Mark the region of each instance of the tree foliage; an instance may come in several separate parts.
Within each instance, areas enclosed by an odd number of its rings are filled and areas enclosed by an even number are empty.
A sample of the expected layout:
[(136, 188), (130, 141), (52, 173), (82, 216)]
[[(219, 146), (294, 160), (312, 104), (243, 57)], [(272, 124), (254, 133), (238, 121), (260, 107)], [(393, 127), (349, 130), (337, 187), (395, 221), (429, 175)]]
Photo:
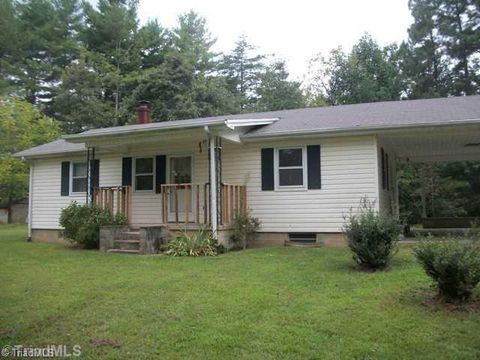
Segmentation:
[(398, 76), (399, 70), (399, 63), (397, 59), (397, 49), (395, 45), (381, 47), (370, 35), (364, 35), (354, 46), (350, 53), (346, 53), (340, 48), (334, 49), (327, 58), (320, 55), (311, 60), (310, 73), (311, 80), (309, 86), (310, 91), (314, 98), (322, 98), (332, 105), (395, 100), (399, 99), (402, 91), (402, 82)]
[(47, 117), (30, 104), (17, 98), (11, 98), (2, 97), (0, 100), (0, 201), (9, 204), (14, 201), (24, 199), (28, 192), (28, 166), (23, 160), (12, 157), (13, 153), (50, 141), (58, 137), (59, 133), (59, 126), (55, 121)]
[(410, 98), (420, 98), (453, 95), (470, 95), (480, 92), (479, 76), (480, 28), (480, 8), (475, 0), (410, 0), (409, 5), (414, 21), (408, 30), (409, 39), (401, 45), (403, 66), (402, 70), (407, 86), (407, 93)]

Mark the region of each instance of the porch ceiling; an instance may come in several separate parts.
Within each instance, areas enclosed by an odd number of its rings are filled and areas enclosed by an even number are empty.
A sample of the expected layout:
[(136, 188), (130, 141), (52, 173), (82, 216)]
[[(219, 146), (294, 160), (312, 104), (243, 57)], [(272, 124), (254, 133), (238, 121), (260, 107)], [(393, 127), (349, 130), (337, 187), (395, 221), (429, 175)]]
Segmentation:
[(207, 134), (203, 131), (200, 131), (196, 130), (175, 131), (169, 132), (126, 135), (103, 138), (95, 139), (91, 139), (85, 143), (90, 147), (94, 147), (98, 150), (111, 151), (117, 151), (127, 153), (139, 146), (144, 146), (148, 147), (158, 145), (165, 145), (183, 142), (187, 143), (201, 141), (207, 138)]
[(411, 130), (407, 131), (389, 132), (381, 133), (378, 137), (380, 141), (394, 150), (401, 162), (443, 162), (466, 161), (480, 161), (480, 124), (474, 124), (470, 125), (454, 125), (439, 128), (435, 127)]

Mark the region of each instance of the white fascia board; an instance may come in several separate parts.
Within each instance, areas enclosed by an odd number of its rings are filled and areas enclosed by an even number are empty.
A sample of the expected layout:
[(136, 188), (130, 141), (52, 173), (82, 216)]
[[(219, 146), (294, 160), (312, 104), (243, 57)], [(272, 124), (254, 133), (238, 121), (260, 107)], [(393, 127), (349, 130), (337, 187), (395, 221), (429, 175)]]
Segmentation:
[(229, 119), (225, 120), (225, 125), (229, 128), (233, 130), (237, 127), (249, 127), (256, 126), (269, 125), (279, 120), (279, 118), (266, 118), (262, 119)]

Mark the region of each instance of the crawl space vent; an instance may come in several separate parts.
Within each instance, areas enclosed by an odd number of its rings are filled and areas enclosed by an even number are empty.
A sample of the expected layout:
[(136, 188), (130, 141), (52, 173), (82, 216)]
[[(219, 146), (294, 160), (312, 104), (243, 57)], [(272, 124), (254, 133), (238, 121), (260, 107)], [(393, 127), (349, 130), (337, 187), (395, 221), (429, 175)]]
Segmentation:
[(316, 241), (316, 234), (314, 233), (289, 233), (289, 241), (293, 242), (304, 243), (315, 243)]

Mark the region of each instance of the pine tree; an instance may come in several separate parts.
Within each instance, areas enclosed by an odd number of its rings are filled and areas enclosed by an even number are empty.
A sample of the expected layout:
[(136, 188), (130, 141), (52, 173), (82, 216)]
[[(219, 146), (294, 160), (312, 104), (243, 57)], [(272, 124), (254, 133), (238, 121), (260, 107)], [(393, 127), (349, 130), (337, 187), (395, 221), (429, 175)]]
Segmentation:
[(173, 44), (176, 50), (183, 55), (190, 64), (196, 75), (199, 74), (202, 76), (212, 72), (216, 69), (216, 65), (214, 59), (216, 55), (211, 49), (216, 40), (212, 38), (210, 33), (207, 27), (206, 20), (193, 11), (178, 16), (178, 25), (173, 31)]
[(122, 99), (125, 93), (127, 97), (131, 89), (126, 88), (129, 74), (139, 69), (141, 65), (142, 55), (137, 43), (138, 22), (137, 17), (138, 0), (99, 0), (97, 9), (88, 3), (84, 3), (85, 22), (86, 26), (81, 35), (88, 51), (96, 53), (102, 65), (106, 63), (112, 67), (104, 66), (102, 70), (106, 71), (104, 75), (106, 79), (105, 100), (114, 103), (114, 125), (121, 125)]
[(81, 55), (79, 60), (67, 67), (63, 73), (62, 80), (55, 102), (54, 108), (57, 115), (57, 119), (61, 121), (63, 128), (66, 133), (77, 133), (92, 128), (112, 126), (114, 119), (114, 112), (113, 103), (104, 100), (104, 96), (106, 85), (97, 70), (99, 68), (98, 59), (91, 53), (84, 51)]
[(454, 82), (453, 87), (454, 94), (463, 94), (470, 95), (478, 92), (480, 88), (479, 77), (479, 65), (478, 56), (480, 52), (480, 6), (477, 0), (441, 0), (436, 4), (438, 13), (438, 31), (442, 39), (442, 43), (445, 48), (445, 53), (449, 56), (452, 61), (453, 66), (452, 73)]
[(286, 70), (286, 65), (284, 61), (276, 61), (275, 63), (268, 67), (264, 74), (260, 75), (260, 84), (257, 90), (258, 100), (255, 106), (257, 111), (267, 111), (288, 109), (299, 108), (305, 106), (305, 101), (299, 82), (288, 80), (288, 73)]
[(251, 110), (255, 103), (257, 96), (256, 92), (260, 82), (260, 76), (265, 69), (264, 59), (264, 55), (253, 54), (254, 48), (243, 35), (236, 43), (234, 50), (229, 54), (224, 56), (221, 68), (226, 80), (230, 91), (235, 96), (238, 108), (237, 112), (243, 112)]
[(16, 24), (14, 28), (22, 36), (15, 36), (16, 49), (10, 52), (10, 57), (6, 59), (9, 63), (4, 69), (8, 69), (8, 77), (13, 85), (18, 89), (17, 94), (21, 95), (32, 104), (44, 105), (48, 114), (51, 102), (55, 95), (62, 70), (67, 65), (75, 58), (79, 48), (78, 35), (80, 24), (79, 4), (77, 0), (58, 0), (54, 1), (42, 0), (31, 0), (15, 4)]
[(450, 86), (449, 82), (448, 65), (443, 56), (443, 51), (441, 41), (438, 35), (438, 17), (436, 13), (437, 9), (432, 0), (410, 0), (409, 5), (414, 21), (408, 30), (409, 38), (408, 42), (404, 42), (400, 47), (400, 51), (402, 74), (406, 82), (406, 91), (409, 98), (430, 98), (448, 95)]

